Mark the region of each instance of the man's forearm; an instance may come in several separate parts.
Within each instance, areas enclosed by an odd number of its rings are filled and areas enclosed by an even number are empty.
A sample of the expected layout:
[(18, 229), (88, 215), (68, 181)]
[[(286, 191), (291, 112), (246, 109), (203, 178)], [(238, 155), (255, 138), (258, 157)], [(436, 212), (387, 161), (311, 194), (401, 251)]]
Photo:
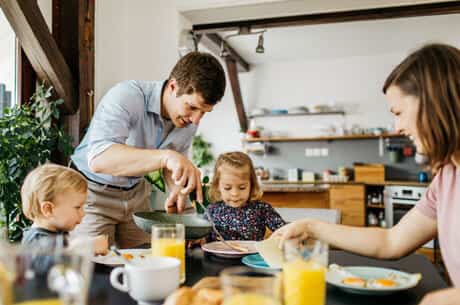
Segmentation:
[(141, 149), (121, 144), (114, 144), (93, 159), (90, 164), (90, 168), (93, 172), (107, 174), (115, 176), (142, 176), (147, 173), (164, 167), (165, 158), (168, 150)]

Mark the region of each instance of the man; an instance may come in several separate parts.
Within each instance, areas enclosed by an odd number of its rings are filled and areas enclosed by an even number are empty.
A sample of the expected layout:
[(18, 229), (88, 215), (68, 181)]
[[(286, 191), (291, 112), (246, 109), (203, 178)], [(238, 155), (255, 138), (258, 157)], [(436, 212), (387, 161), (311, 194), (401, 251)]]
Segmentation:
[(161, 168), (170, 192), (164, 208), (169, 212), (182, 212), (185, 206), (187, 195), (196, 189), (198, 200), (202, 200), (201, 180), (199, 171), (185, 156), (201, 119), (205, 113), (212, 111), (215, 104), (222, 99), (225, 89), (225, 76), (224, 71), (218, 60), (209, 54), (198, 52), (191, 52), (179, 60), (166, 81), (126, 81), (118, 84), (109, 90), (99, 103), (87, 133), (71, 158), (75, 168), (87, 178), (89, 190), (85, 210), (86, 215), (71, 235), (96, 236), (102, 234), (108, 234), (110, 244), (116, 243), (120, 248), (131, 248), (149, 241), (149, 235), (137, 228), (132, 219), (132, 212), (149, 210), (151, 185), (142, 177), (147, 173)]

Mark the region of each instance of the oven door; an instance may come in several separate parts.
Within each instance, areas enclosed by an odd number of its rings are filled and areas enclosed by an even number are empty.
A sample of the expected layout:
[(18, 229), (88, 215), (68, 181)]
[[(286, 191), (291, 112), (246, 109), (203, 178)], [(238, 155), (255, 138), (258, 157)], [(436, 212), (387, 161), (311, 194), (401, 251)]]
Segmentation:
[(393, 202), (392, 207), (393, 205), (393, 226), (397, 224), (408, 211), (412, 209), (415, 205), (415, 204)]

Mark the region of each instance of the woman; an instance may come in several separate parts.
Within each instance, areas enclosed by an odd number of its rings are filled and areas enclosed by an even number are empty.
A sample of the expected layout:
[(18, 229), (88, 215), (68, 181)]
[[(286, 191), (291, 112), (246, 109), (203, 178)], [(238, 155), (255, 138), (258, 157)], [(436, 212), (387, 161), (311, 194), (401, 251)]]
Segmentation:
[(395, 68), (388, 77), (383, 87), (383, 91), (389, 101), (389, 108), (395, 117), (395, 127), (398, 132), (412, 138), (418, 152), (424, 154), (429, 158), (431, 168), (435, 176), (425, 195), (412, 210), (405, 215), (397, 225), (390, 229), (362, 228), (330, 224), (308, 219), (298, 221), (287, 225), (275, 232), (282, 240), (301, 237), (302, 238), (312, 237), (325, 241), (333, 246), (363, 255), (386, 259), (402, 257), (415, 250), (438, 235), (444, 262), (455, 287), (428, 294), (419, 305), (448, 305), (460, 304), (460, 234), (458, 230), (460, 226), (460, 50), (451, 46), (440, 44), (430, 44), (412, 53)]

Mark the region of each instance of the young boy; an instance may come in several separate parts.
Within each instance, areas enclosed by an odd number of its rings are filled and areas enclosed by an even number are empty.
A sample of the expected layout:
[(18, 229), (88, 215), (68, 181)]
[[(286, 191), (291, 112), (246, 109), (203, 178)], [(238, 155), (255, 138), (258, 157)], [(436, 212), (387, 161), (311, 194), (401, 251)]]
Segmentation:
[[(32, 226), (24, 231), (23, 235), (22, 244), (29, 245), (48, 243), (55, 244), (58, 240), (58, 236), (63, 236), (64, 245), (67, 246), (67, 233), (80, 223), (84, 215), (83, 206), (86, 200), (87, 194), (87, 183), (85, 178), (81, 174), (74, 170), (66, 167), (54, 164), (46, 164), (36, 168), (28, 174), (21, 189), (22, 208), (26, 217), (33, 221)], [(100, 235), (94, 238), (94, 250), (95, 254), (106, 254), (108, 250), (108, 243), (107, 236)]]

